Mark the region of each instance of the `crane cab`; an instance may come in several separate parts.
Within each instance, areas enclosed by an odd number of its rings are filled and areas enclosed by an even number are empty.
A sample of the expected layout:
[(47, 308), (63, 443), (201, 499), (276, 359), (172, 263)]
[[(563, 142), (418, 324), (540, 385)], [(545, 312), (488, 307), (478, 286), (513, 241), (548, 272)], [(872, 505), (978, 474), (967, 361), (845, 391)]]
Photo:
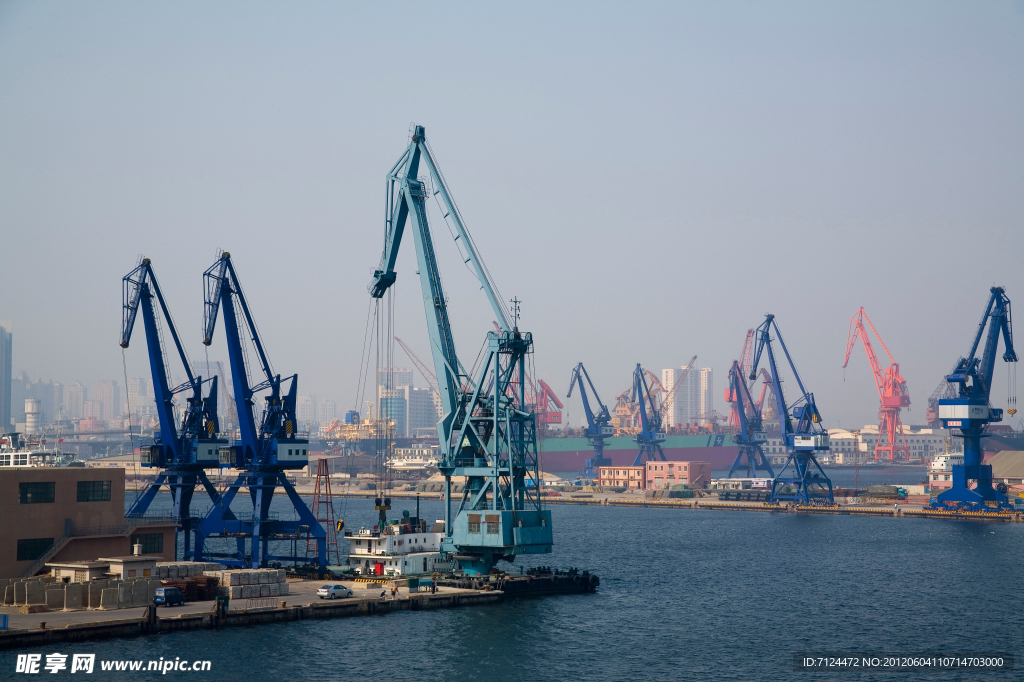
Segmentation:
[(973, 400), (966, 398), (939, 399), (939, 416), (944, 428), (957, 428), (962, 429), (979, 428), (990, 422), (1002, 421), (1002, 409), (991, 409), (985, 401)]

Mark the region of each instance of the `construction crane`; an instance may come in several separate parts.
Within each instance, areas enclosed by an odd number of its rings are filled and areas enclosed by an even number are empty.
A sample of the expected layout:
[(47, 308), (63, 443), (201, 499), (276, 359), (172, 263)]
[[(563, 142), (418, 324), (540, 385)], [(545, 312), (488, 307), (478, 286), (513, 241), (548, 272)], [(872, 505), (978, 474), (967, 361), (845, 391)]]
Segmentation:
[(662, 420), (660, 407), (647, 382), (648, 376), (656, 381), (654, 377), (644, 370), (639, 363), (635, 367), (631, 397), (631, 403), (638, 404), (639, 424), (640, 430), (633, 439), (640, 448), (632, 466), (639, 466), (646, 461), (667, 461), (661, 445), (666, 439), (666, 435), (662, 428)]
[[(517, 555), (550, 553), (552, 545), (551, 512), (541, 508), (535, 417), (526, 401), (526, 359), (533, 349), (532, 333), (518, 330), (518, 301), (513, 300), (514, 310), (507, 312), (468, 232), (430, 148), (422, 126), (415, 126), (406, 151), (387, 174), (384, 253), (369, 287), (372, 298), (382, 298), (396, 279), (395, 265), (406, 224), (412, 229), (434, 366), (443, 410), (437, 426), (441, 455), (439, 470), (445, 478), (445, 534), (440, 548), (468, 574), (487, 574), (499, 560), (513, 561)], [(459, 361), (449, 321), (448, 300), (443, 289), (427, 217), (426, 200), (431, 192), (435, 198), (440, 195), (442, 215), (452, 228), (463, 259), (476, 276), (499, 323), (500, 331), (487, 332), (486, 351), (476, 377), (468, 376)], [(453, 516), (451, 476), (466, 476), (465, 491)], [(425, 163), (431, 182), (418, 179), (421, 162)]]
[[(580, 395), (588, 425), (585, 435), (588, 440), (588, 444), (595, 448), (593, 458), (586, 460), (586, 468), (582, 475), (588, 478), (597, 478), (597, 472), (601, 466), (609, 466), (613, 463), (603, 455), (605, 439), (614, 436), (614, 428), (609, 424), (611, 417), (608, 409), (601, 400), (582, 362), (574, 368), (571, 377), (568, 392), (566, 398), (571, 398), (574, 388), (578, 383)], [(587, 394), (586, 385), (588, 384), (599, 409), (596, 414), (592, 410)]]
[[(218, 491), (208, 478), (204, 469), (219, 467), (219, 451), (228, 441), (217, 438), (219, 430), (217, 418), (217, 378), (204, 379), (193, 375), (192, 367), (176, 330), (154, 273), (150, 259), (143, 257), (137, 267), (123, 278), (123, 315), (120, 344), (122, 348), (128, 348), (138, 312), (141, 306), (160, 428), (155, 444), (141, 454), (142, 467), (159, 467), (161, 471), (131, 506), (126, 516), (143, 517), (162, 486), (166, 485), (172, 496), (172, 515), (181, 519), (181, 526), (176, 532), (176, 547), (179, 534), (183, 535), (183, 558), (192, 559), (192, 539), (195, 521), (190, 510), (196, 485), (202, 485), (214, 504), (220, 499)], [(187, 378), (180, 386), (171, 388), (167, 362), (162, 343), (159, 320), (153, 299), (158, 303)], [(186, 392), (186, 406), (179, 428), (174, 411), (174, 395)], [(208, 396), (203, 398), (203, 383), (209, 383)]]
[(430, 388), (437, 393), (438, 389), (437, 379), (435, 375), (421, 358), (399, 338), (395, 335), (394, 339), (403, 350), (417, 369), (427, 382)]
[[(745, 382), (750, 369), (751, 354), (753, 349), (753, 342), (755, 330), (751, 328), (747, 330), (738, 363), (739, 370), (739, 374), (741, 381)], [(725, 400), (730, 406), (730, 414), (727, 422), (727, 426), (734, 429), (740, 428), (741, 417), (740, 416), (740, 406), (738, 400), (738, 396), (731, 387), (725, 390)]]
[(760, 405), (754, 402), (751, 396), (739, 361), (734, 361), (728, 374), (729, 384), (728, 394), (734, 406), (738, 406), (738, 429), (733, 438), (739, 449), (737, 456), (729, 471), (728, 477), (732, 477), (736, 474), (745, 475), (749, 478), (755, 478), (759, 470), (765, 471), (768, 478), (774, 479), (775, 475), (763, 452), (763, 447), (767, 440), (767, 434), (762, 424)]
[[(217, 558), (227, 565), (247, 567), (266, 567), (270, 561), (307, 562), (307, 556), (283, 556), (271, 554), (269, 542), (273, 540), (290, 540), (307, 534), (317, 545), (317, 563), (322, 571), (326, 565), (326, 531), (297, 493), (284, 472), (308, 466), (308, 441), (297, 436), (295, 409), (297, 389), (297, 374), (282, 379), (272, 368), (228, 252), (222, 252), (215, 263), (204, 274), (204, 345), (211, 345), (218, 315), (222, 311), (241, 439), (223, 453), (219, 465), (243, 470), (202, 521), (196, 544), (196, 560), (202, 560), (205, 541), (212, 537), (235, 538), (237, 545), (236, 553), (206, 552), (205, 556)], [(285, 492), (297, 515), (297, 520), (283, 521), (269, 508), (278, 487)], [(242, 329), (248, 334), (264, 377), (262, 382), (251, 386)], [(252, 517), (237, 517), (229, 507), (237, 494), (243, 488), (248, 491), (253, 507)], [(258, 428), (254, 412), (255, 394), (268, 389)], [(251, 538), (251, 547), (247, 552), (245, 544), (246, 537)], [(282, 393), (282, 384), (289, 382), (288, 393)], [(242, 313), (241, 325), (237, 314)]]
[[(1004, 347), (1003, 362), (1018, 362), (1013, 345), (1010, 302), (1002, 287), (992, 287), (990, 297), (968, 356), (960, 358), (947, 378), (947, 382), (957, 387), (957, 397), (939, 399), (939, 415), (945, 429), (960, 429), (964, 443), (964, 465), (952, 465), (952, 485), (948, 490), (938, 495), (935, 506), (939, 508), (984, 511), (991, 508), (1009, 508), (1007, 496), (992, 487), (992, 466), (982, 464), (981, 436), (987, 424), (1001, 421), (1003, 410), (990, 407), (990, 395), (999, 338), (1002, 334)], [(981, 358), (975, 356), (984, 335), (985, 341)], [(985, 337), (986, 324), (989, 331)]]
[[(787, 451), (787, 460), (779, 474), (773, 480), (770, 502), (791, 501), (805, 504), (834, 503), (831, 480), (825, 475), (814, 453), (829, 450), (829, 437), (822, 425), (821, 417), (814, 400), (814, 396), (805, 389), (773, 315), (767, 313), (765, 321), (756, 329), (756, 339), (749, 377), (750, 382), (755, 380), (759, 362), (763, 351), (767, 350), (770, 373), (780, 422), (781, 439)], [(787, 406), (781, 384), (781, 379), (771, 336), (773, 329), (800, 391), (799, 397)], [(789, 476), (784, 475), (793, 465)]]
[[(864, 310), (862, 306), (850, 321), (847, 348), (843, 368), (846, 368), (858, 337), (862, 340), (875, 380), (880, 399), (879, 418), (879, 434), (874, 453), (874, 461), (909, 461), (911, 456), (904, 433), (900, 415), (901, 408), (910, 406), (910, 398), (906, 383), (900, 372), (899, 366), (894, 359)], [(866, 321), (889, 358), (890, 364), (883, 373), (876, 356), (864, 323)]]

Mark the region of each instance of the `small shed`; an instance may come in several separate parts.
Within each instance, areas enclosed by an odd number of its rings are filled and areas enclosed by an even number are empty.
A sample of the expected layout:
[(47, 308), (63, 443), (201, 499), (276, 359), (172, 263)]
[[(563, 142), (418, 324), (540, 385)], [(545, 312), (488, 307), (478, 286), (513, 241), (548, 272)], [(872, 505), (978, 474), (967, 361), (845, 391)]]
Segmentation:
[(118, 579), (122, 579), (156, 575), (156, 563), (160, 556), (129, 556), (101, 558), (97, 561), (109, 563), (109, 574), (113, 575)]
[(105, 561), (60, 562), (48, 563), (44, 565), (50, 569), (50, 575), (60, 582), (69, 582), (80, 583), (105, 578), (109, 570), (109, 563)]

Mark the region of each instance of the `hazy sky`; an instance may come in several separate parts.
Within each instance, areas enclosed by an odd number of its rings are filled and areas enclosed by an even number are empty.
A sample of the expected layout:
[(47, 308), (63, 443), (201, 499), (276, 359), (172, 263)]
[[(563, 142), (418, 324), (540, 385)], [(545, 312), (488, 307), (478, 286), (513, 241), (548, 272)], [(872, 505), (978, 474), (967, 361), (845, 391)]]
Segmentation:
[[(538, 374), (561, 393), (576, 362), (586, 363), (606, 403), (628, 386), (636, 362), (656, 372), (691, 358), (715, 369), (719, 411), (727, 367), (740, 350), (745, 331), (773, 312), (829, 426), (857, 426), (876, 420), (877, 395), (862, 348), (842, 371), (849, 318), (864, 305), (901, 367), (914, 402), (905, 422), (922, 423), (928, 394), (969, 345), (991, 285), (1004, 285), (1012, 301), (1024, 301), (1024, 4), (1008, 2), (927, 2), (770, 3), (276, 3), (0, 2), (0, 317), (14, 322), (14, 370), (66, 382), (121, 377), (121, 280), (142, 253), (151, 258), (193, 359), (201, 359), (202, 274), (222, 248), (231, 252), (275, 368), (300, 375), (300, 389), (353, 406), (369, 297), (365, 289), (382, 247), (384, 175), (406, 147), (410, 121), (424, 125), (460, 208), (503, 293), (523, 299), (521, 327), (535, 333)], [(434, 229), (460, 355), (470, 365), (494, 318), (441, 222)], [(428, 349), (411, 242), (399, 257), (397, 332), (422, 356)], [(141, 325), (126, 355), (129, 376), (148, 375)], [(1006, 368), (999, 363), (993, 405), (1005, 406)], [(226, 359), (221, 325), (209, 357)], [(583, 414), (576, 397), (567, 405), (574, 426)]]

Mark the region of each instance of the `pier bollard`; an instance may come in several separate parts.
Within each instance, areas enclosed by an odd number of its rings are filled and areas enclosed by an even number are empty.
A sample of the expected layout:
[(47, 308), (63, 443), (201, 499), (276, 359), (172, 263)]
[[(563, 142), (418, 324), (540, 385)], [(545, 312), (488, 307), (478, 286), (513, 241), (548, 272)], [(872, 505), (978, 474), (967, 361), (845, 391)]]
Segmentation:
[(280, 601), (280, 608), (286, 608), (286, 601)]

